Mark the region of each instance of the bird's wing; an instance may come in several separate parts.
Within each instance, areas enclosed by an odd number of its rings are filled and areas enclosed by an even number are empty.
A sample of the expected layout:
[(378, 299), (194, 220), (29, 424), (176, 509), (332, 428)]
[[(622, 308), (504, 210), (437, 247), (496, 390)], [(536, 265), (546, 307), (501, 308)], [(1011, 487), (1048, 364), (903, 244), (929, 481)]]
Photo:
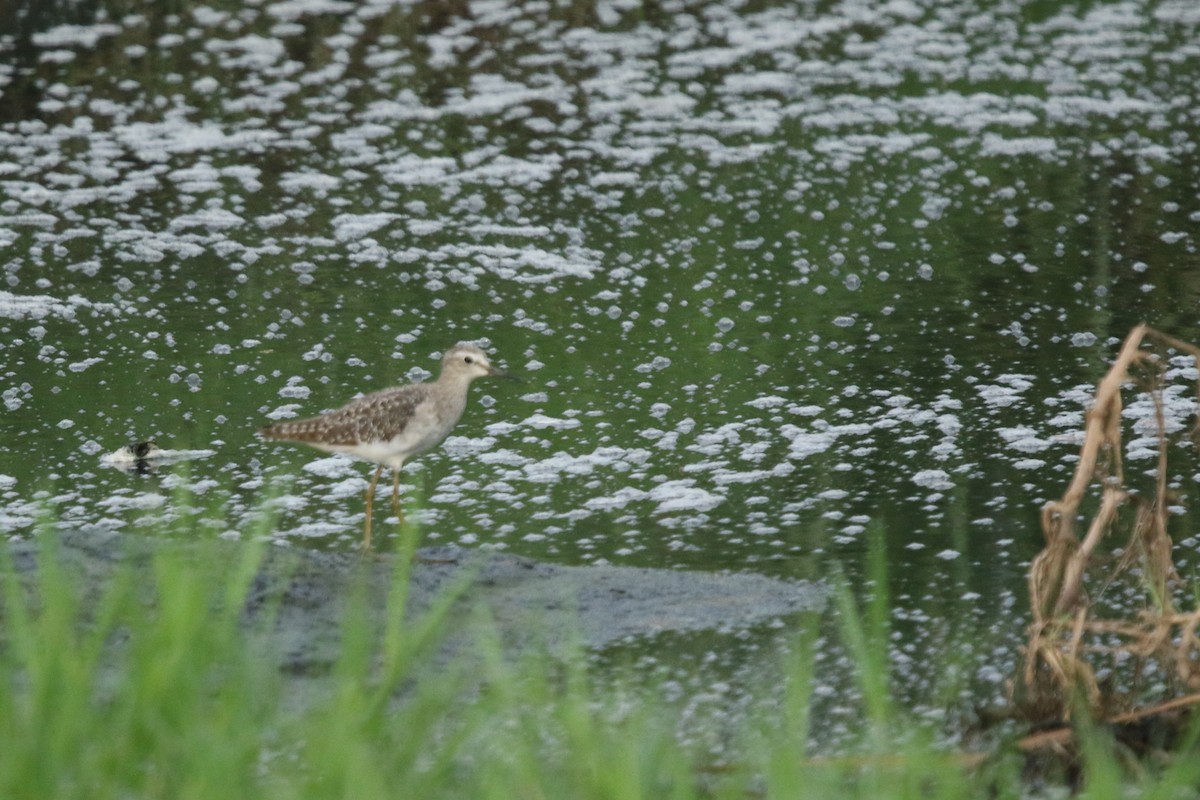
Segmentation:
[(428, 384), (413, 384), (379, 391), (362, 396), (331, 412), (311, 418), (281, 422), (261, 429), (260, 434), (266, 438), (302, 442), (317, 442), (328, 445), (350, 445), (372, 441), (386, 441), (402, 433), (411, 420), (417, 407), (429, 397)]

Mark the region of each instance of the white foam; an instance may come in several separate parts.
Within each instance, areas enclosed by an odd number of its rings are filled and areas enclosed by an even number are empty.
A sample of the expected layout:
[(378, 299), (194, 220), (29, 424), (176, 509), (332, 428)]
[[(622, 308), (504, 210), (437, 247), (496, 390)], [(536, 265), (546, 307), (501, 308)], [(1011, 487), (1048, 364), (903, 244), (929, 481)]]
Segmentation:
[(356, 214), (342, 214), (335, 217), (332, 222), (335, 230), (335, 238), (339, 241), (344, 242), (362, 238), (388, 225), (399, 218), (398, 214), (387, 212)]
[(912, 475), (911, 481), (921, 487), (940, 491), (944, 491), (953, 488), (955, 485), (951, 479), (949, 474), (943, 470), (937, 469), (928, 469), (926, 470), (921, 470)]
[(664, 514), (684, 511), (693, 512), (703, 512), (711, 510), (723, 502), (725, 498), (695, 485), (695, 481), (691, 479), (680, 479), (661, 483), (652, 488), (648, 494), (649, 499), (658, 503), (657, 513)]
[(75, 320), (80, 310), (87, 310), (99, 314), (120, 315), (132, 307), (103, 302), (92, 302), (78, 295), (72, 295), (64, 299), (43, 295), (21, 295), (0, 289), (0, 318), (16, 320), (25, 319), (45, 319), (49, 317), (56, 317), (68, 320)]

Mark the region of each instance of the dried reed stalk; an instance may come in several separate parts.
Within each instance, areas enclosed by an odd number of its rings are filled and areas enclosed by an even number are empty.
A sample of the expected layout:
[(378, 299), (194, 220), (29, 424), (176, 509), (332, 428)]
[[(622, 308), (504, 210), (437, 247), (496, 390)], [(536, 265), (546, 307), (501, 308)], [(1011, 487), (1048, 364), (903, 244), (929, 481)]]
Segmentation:
[[(1200, 689), (1200, 643), (1196, 632), (1200, 622), (1200, 611), (1183, 614), (1175, 612), (1169, 585), (1178, 578), (1171, 555), (1172, 542), (1167, 529), (1168, 488), (1166, 483), (1168, 448), (1162, 398), (1167, 363), (1156, 351), (1168, 348), (1191, 355), (1200, 370), (1200, 349), (1141, 324), (1128, 334), (1112, 367), (1097, 386), (1094, 402), (1086, 414), (1085, 435), (1076, 470), (1061, 499), (1045, 504), (1040, 517), (1046, 545), (1031, 564), (1028, 580), (1033, 620), (1022, 679), (1026, 705), (1067, 719), (1073, 697), (1083, 698), (1095, 714), (1113, 705), (1112, 691), (1102, 691), (1088, 657), (1100, 654), (1132, 656), (1139, 667), (1151, 658), (1168, 667), (1191, 690)], [(1133, 620), (1096, 619), (1084, 585), (1099, 544), (1115, 528), (1120, 509), (1132, 500), (1138, 505), (1125, 554), (1104, 585), (1139, 562), (1150, 605)], [(1153, 399), (1157, 426), (1158, 456), (1154, 496), (1146, 501), (1129, 493), (1124, 478), (1121, 435), (1122, 387), (1131, 381)], [(1100, 487), (1100, 503), (1081, 541), (1074, 531), (1080, 506), (1092, 485)], [(1090, 644), (1103, 634), (1120, 643), (1115, 645)]]

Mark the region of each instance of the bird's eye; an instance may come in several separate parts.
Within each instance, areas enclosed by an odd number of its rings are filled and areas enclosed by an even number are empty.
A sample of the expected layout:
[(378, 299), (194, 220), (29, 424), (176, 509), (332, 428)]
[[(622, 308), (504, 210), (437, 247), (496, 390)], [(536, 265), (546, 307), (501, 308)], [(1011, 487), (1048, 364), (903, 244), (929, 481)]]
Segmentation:
[(473, 364), (475, 359), (471, 356), (466, 356), (465, 358), (465, 362), (469, 364)]

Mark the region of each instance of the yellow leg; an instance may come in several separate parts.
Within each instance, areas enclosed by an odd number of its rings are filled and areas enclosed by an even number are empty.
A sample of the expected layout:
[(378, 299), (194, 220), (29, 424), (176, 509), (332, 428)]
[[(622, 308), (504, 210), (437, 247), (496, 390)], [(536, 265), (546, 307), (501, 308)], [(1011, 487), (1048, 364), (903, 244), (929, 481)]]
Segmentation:
[(366, 495), (366, 506), (364, 538), (361, 545), (362, 551), (370, 551), (372, 546), (371, 542), (372, 520), (372, 513), (373, 499), (375, 494), (377, 483), (383, 469), (383, 465), (381, 463), (376, 470), (370, 483)]

